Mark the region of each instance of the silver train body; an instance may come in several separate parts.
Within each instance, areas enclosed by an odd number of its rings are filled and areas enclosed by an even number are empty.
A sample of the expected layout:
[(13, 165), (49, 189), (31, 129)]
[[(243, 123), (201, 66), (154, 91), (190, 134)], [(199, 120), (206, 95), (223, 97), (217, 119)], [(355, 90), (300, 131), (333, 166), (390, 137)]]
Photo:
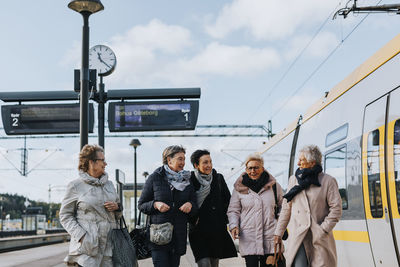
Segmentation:
[(261, 152), (265, 160), (265, 167), (276, 177), (283, 188), (287, 188), (288, 179), (297, 167), (297, 157), (299, 149), (308, 144), (317, 144), (323, 152), (323, 170), (337, 179), (343, 202), (343, 214), (341, 220), (334, 229), (334, 236), (337, 244), (338, 266), (400, 266), (400, 141), (400, 35), (398, 35), (335, 87), (324, 97), (311, 106), (303, 116), (299, 116), (296, 120), (266, 143)]

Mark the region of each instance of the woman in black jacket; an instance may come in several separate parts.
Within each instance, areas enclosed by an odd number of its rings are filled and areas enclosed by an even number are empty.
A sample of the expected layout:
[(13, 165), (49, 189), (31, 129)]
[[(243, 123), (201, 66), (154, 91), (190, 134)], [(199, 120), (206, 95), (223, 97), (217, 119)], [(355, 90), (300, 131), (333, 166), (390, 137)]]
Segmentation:
[(144, 213), (150, 215), (150, 224), (162, 224), (168, 222), (173, 225), (173, 230), (172, 239), (167, 245), (160, 245), (150, 242), (150, 247), (152, 251), (152, 258), (154, 266), (159, 267), (178, 267), (180, 262), (180, 257), (186, 253), (187, 228), (188, 217), (197, 212), (197, 207), (195, 195), (193, 187), (190, 182), (190, 172), (183, 170), (185, 163), (185, 149), (180, 146), (168, 146), (163, 153), (163, 165), (155, 170), (147, 179), (138, 203), (139, 209)]
[(238, 256), (237, 255), (236, 249), (230, 236), (227, 230), (228, 219), (226, 214), (230, 199), (230, 193), (225, 182), (223, 175), (216, 172), (212, 167), (212, 162), (209, 151), (205, 150), (196, 150), (191, 156), (191, 162), (195, 169), (191, 174), (191, 181), (195, 189), (197, 204), (199, 208), (197, 216), (190, 218), (190, 223), (189, 240), (196, 262), (199, 267), (217, 267), (220, 259)]

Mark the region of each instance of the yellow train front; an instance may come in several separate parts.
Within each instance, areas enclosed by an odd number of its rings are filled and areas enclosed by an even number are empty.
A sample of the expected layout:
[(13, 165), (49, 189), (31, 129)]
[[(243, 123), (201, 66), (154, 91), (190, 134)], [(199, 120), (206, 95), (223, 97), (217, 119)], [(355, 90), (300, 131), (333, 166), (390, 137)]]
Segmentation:
[(296, 170), (297, 151), (306, 144), (317, 144), (323, 152), (324, 171), (337, 179), (342, 200), (343, 215), (341, 220), (334, 229), (334, 236), (337, 244), (338, 266), (400, 266), (400, 179), (399, 175), (400, 165), (400, 35), (398, 35), (332, 89), (322, 98), (309, 108), (305, 114), (299, 116), (282, 131), (274, 136), (261, 151), (266, 162), (265, 167), (276, 177), (283, 188), (287, 188), (288, 178)]

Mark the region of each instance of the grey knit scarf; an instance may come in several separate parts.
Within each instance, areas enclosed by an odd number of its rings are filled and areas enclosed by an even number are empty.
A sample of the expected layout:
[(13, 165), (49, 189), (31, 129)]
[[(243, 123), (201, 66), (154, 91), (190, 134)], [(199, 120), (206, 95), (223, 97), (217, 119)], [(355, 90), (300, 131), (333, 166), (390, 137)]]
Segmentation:
[(170, 169), (168, 165), (163, 165), (166, 172), (166, 177), (170, 186), (180, 191), (184, 191), (184, 190), (190, 183), (190, 171), (184, 170), (182, 170), (178, 172), (176, 172)]
[(200, 186), (199, 190), (196, 191), (198, 208), (200, 208), (204, 201), (207, 196), (209, 195), (211, 188), (212, 178), (213, 180), (212, 171), (209, 175), (200, 173), (196, 168), (194, 171), (194, 173), (196, 178), (200, 184)]

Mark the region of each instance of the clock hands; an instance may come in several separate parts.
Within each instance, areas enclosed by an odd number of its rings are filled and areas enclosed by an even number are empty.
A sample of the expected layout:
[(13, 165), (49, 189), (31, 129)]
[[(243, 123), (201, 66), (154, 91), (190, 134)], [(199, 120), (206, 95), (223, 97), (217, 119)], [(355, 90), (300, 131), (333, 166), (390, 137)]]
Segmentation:
[(112, 67), (110, 66), (101, 58), (101, 54), (99, 52), (97, 53), (99, 61), (106, 65), (109, 69), (110, 68)]

